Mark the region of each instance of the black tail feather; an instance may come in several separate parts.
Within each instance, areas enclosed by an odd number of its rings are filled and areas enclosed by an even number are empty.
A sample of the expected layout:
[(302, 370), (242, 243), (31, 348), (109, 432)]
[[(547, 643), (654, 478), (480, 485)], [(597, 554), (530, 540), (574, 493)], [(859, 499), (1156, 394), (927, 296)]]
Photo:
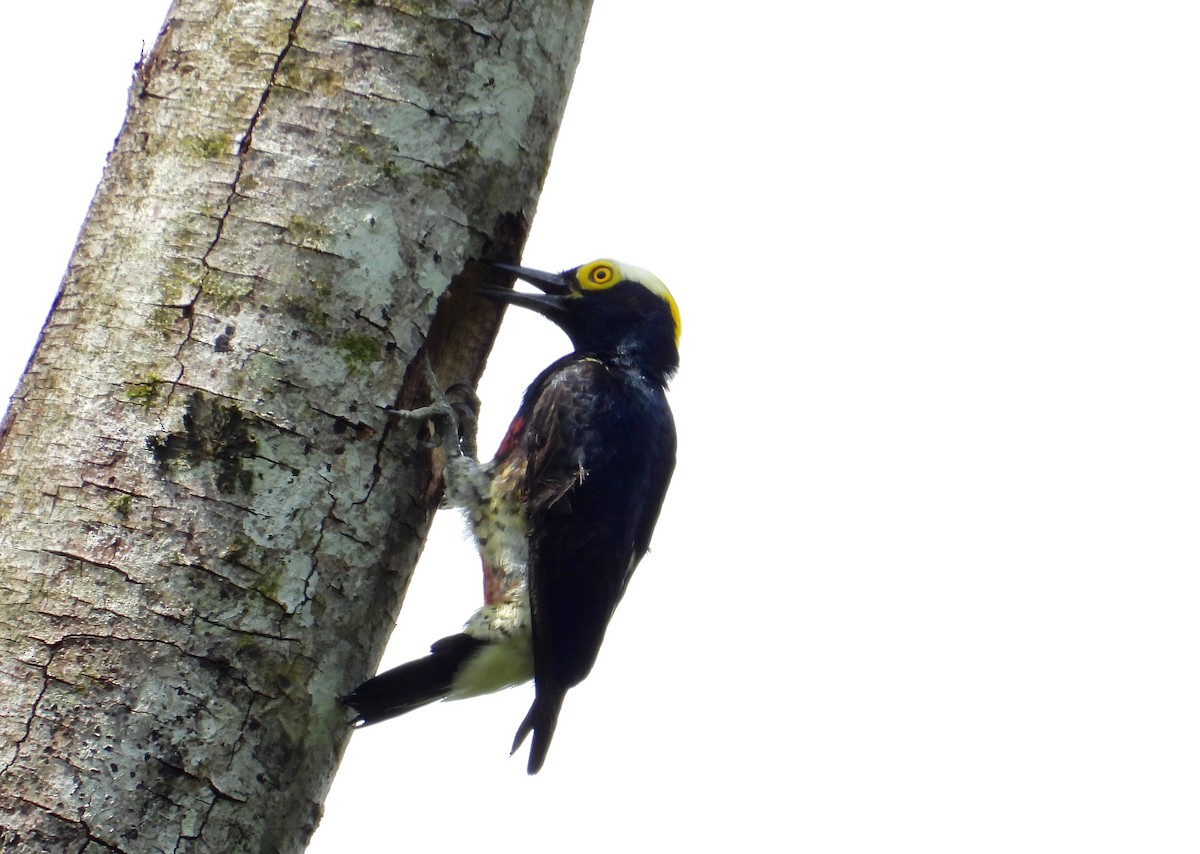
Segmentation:
[(565, 696), (565, 691), (551, 691), (539, 690), (529, 711), (517, 730), (511, 753), (515, 753), (532, 730), (533, 738), (526, 772), (532, 775), (541, 770), (546, 758)]
[(462, 633), (441, 639), (432, 645), (430, 654), (391, 669), (366, 681), (342, 698), (342, 702), (358, 713), (354, 723), (369, 725), (401, 715), (427, 704), (444, 698), (450, 689), (455, 675), (463, 663), (485, 642)]

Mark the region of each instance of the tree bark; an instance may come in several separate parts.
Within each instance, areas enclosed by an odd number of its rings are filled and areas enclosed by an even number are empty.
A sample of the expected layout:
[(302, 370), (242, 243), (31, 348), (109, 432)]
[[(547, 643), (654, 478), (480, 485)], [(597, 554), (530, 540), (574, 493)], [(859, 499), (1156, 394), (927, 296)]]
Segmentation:
[(472, 258), (518, 258), (581, 46), (589, 0), (463, 3), (306, 0), (176, 0), (154, 50), (137, 68), (127, 116), (42, 338), (0, 431), (0, 846), (5, 852), (300, 851), (308, 840), (350, 729), (337, 698), (376, 667), (438, 500), (437, 462), (392, 410), (426, 403), (425, 358), (444, 384), (477, 381), (499, 321), (498, 308), (472, 294), (482, 275)]

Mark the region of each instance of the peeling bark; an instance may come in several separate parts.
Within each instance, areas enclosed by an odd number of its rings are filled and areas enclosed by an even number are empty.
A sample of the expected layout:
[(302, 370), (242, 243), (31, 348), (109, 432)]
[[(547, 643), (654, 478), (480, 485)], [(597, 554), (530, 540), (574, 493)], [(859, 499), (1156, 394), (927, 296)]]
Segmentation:
[(0, 848), (7, 852), (301, 851), (309, 838), (349, 730), (337, 697), (375, 669), (439, 498), (436, 462), (392, 411), (427, 402), (422, 363), (428, 357), (443, 383), (476, 382), (500, 319), (496, 307), (472, 294), (482, 275), (471, 259), (519, 257), (582, 41), (589, 1), (496, 3), (177, 0), (153, 51), (137, 69), (127, 116), (42, 338), (0, 430)]

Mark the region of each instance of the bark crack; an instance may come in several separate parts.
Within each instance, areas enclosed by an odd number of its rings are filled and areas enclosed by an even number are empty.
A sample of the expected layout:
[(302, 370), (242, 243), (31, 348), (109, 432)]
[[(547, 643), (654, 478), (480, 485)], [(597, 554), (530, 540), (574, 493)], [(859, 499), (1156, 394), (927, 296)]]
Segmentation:
[(42, 552), (95, 567), (108, 570), (119, 575), (128, 583), (137, 584), (143, 583), (133, 578), (119, 566), (90, 558), (82, 555), (62, 550), (46, 548), (41, 550)]
[(47, 814), (67, 824), (78, 826), (83, 830), (86, 842), (79, 850), (80, 854), (89, 848), (93, 843), (118, 854), (127, 854), (126, 849), (114, 845), (95, 835), (86, 820), (72, 816), (66, 815), (47, 804), (44, 804), (22, 794), (11, 795), (14, 800), (27, 804), (34, 809)]
[(290, 26), (286, 42), (276, 59), (261, 98), (238, 147), (238, 164), (224, 210), (217, 219), (217, 233), (201, 260), (205, 269), (212, 269), (207, 261), (221, 239), (226, 220), (230, 213), (246, 164), (255, 131), (262, 117), (271, 94), (277, 84), (278, 74), (285, 59), (295, 44), (299, 25), (308, 5), (308, 0), (301, 0)]
[[(259, 631), (243, 627), (231, 626), (214, 619), (196, 616), (192, 624), (201, 623), (231, 632), (241, 636), (262, 638), (266, 640), (296, 644), (302, 641), (298, 638), (285, 636), (282, 629), (281, 619), (279, 631), (275, 633)], [(282, 610), (283, 606), (278, 602), (264, 595), (264, 599)]]
[[(258, 104), (238, 145), (237, 156), (238, 162), (223, 209), (217, 218), (216, 232), (211, 242), (200, 258), (200, 262), (205, 271), (219, 271), (209, 260), (222, 238), (226, 222), (231, 213), (246, 166), (255, 131), (264, 113), (271, 94), (279, 83), (278, 76), (283, 63), (296, 42), (300, 22), (307, 9), (309, 0), (301, 0), (290, 25), (286, 41), (276, 58)], [(203, 278), (198, 284), (189, 302), (182, 303), (180, 307), (189, 322), (187, 332), (177, 348), (174, 357), (179, 366), (178, 376), (174, 379), (167, 397), (168, 406), (177, 385), (181, 382), (186, 369), (182, 357), (183, 349), (193, 340), (196, 306), (205, 292)]]
[(442, 119), (452, 124), (472, 124), (469, 120), (441, 112), (429, 106), (407, 98), (389, 96), (376, 91), (360, 90), (343, 84), (340, 88), (347, 93), (356, 97), (373, 99), (395, 104), (403, 104), (421, 111), (431, 118)]
[(420, 59), (422, 55), (390, 48), (383, 45), (373, 44), (342, 37), (333, 37), (331, 41), (370, 51), (375, 51), (388, 54), (394, 56), (398, 56), (413, 59)]
[(334, 512), (337, 501), (336, 497), (330, 493), (332, 503), (325, 515), (322, 517), (316, 541), (309, 553), (310, 565), (304, 580), (304, 600), (305, 604), (313, 600), (314, 592), (314, 578), (317, 574), (319, 563), (318, 553), (322, 545), (330, 519), (337, 521)]
[(48, 688), (49, 680), (47, 673), (48, 664), (36, 667), (42, 672), (42, 683), (37, 695), (32, 704), (26, 722), (24, 732), (14, 741), (12, 758), (0, 769), (0, 775), (5, 774), (18, 760), (21, 754), (21, 748), (30, 735), (34, 721), (37, 716), (37, 710), (41, 703)]

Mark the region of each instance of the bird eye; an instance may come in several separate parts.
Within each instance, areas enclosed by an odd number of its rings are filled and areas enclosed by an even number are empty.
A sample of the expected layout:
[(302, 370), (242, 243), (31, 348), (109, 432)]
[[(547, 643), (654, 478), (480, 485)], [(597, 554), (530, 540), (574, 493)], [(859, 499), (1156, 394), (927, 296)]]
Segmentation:
[(612, 268), (606, 265), (598, 265), (588, 272), (588, 279), (591, 284), (599, 286), (603, 286), (611, 284), (614, 277), (614, 272)]
[(601, 259), (576, 268), (574, 275), (579, 288), (586, 291), (599, 291), (608, 289), (623, 281), (623, 275), (616, 264), (606, 259)]

